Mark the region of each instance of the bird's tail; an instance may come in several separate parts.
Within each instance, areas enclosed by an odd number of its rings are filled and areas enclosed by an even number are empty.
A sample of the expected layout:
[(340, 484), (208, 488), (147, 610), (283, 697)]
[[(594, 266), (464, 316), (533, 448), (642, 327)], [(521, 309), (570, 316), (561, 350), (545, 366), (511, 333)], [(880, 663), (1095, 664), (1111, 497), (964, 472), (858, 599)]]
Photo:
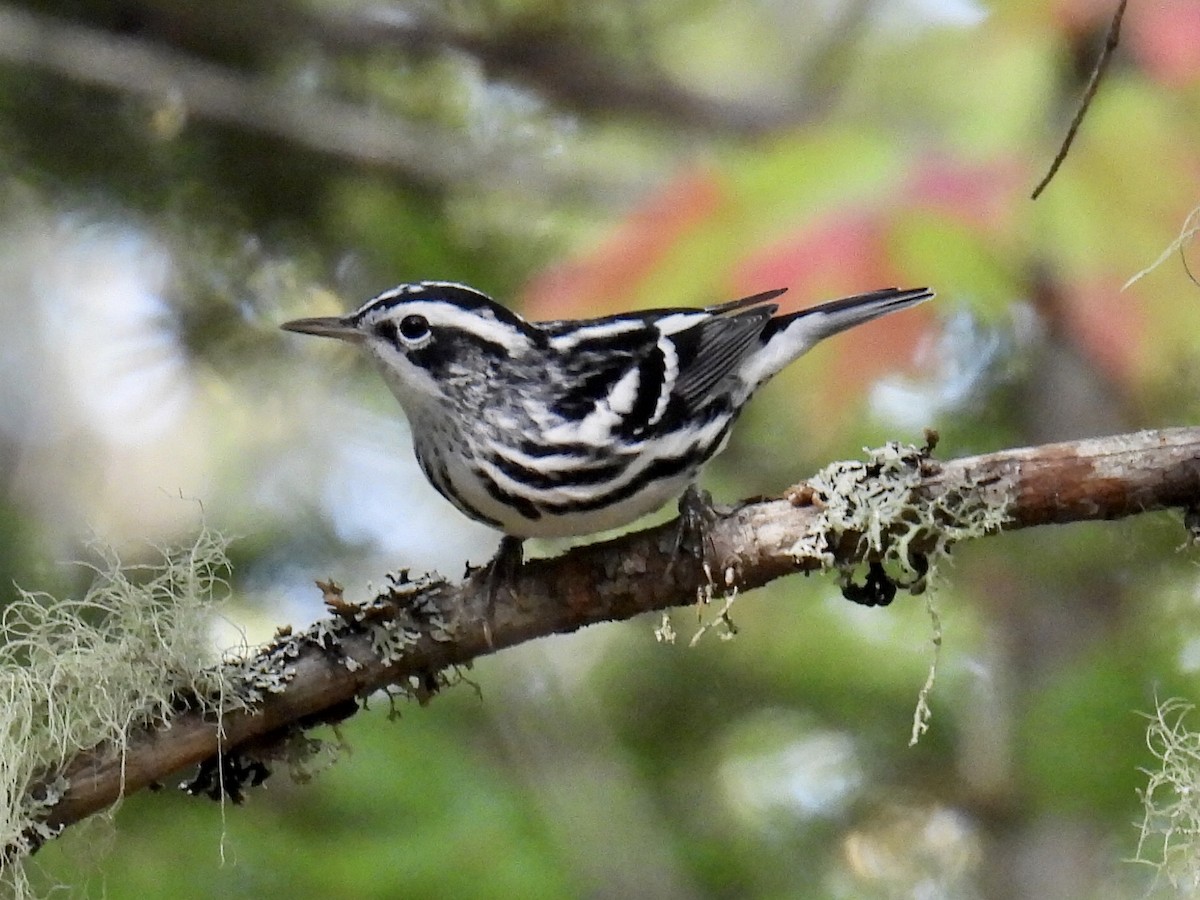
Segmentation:
[(933, 290), (923, 287), (911, 289), (888, 288), (831, 301), (793, 313), (771, 319), (761, 333), (762, 348), (750, 357), (740, 373), (744, 382), (752, 389), (765, 382), (821, 340), (855, 326), (928, 300), (934, 296)]

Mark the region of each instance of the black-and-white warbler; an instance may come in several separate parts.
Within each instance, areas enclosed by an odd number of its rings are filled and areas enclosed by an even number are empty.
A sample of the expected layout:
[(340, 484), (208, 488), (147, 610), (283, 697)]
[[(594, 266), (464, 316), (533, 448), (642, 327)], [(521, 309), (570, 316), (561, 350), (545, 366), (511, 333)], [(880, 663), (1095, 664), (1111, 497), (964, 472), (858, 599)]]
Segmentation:
[(461, 512), (516, 539), (585, 535), (625, 525), (656, 509), (691, 486), (703, 465), (724, 447), (735, 419), (756, 389), (823, 338), (933, 297), (930, 289), (886, 289), (827, 302), (799, 312), (776, 316), (779, 289), (712, 307), (657, 309), (584, 320), (528, 322), (479, 292), (459, 284), (431, 281), (401, 285), (376, 297), (348, 316), (300, 319), (282, 325), (285, 330), (342, 339), (364, 346), (407, 414), (418, 461), (429, 482)]

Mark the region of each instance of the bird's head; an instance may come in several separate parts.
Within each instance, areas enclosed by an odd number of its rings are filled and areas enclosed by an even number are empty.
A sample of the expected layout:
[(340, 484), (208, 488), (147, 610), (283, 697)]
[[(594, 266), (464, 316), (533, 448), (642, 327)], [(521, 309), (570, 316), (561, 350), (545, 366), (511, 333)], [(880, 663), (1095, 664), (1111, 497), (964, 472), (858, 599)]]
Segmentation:
[(361, 345), (375, 360), (393, 392), (409, 411), (412, 403), (440, 398), (456, 383), (487, 377), (498, 363), (522, 355), (536, 343), (538, 335), (529, 324), (482, 293), (463, 285), (445, 282), (419, 282), (399, 286), (380, 294), (347, 316), (309, 318), (290, 321), (281, 326), (284, 330), (338, 339)]

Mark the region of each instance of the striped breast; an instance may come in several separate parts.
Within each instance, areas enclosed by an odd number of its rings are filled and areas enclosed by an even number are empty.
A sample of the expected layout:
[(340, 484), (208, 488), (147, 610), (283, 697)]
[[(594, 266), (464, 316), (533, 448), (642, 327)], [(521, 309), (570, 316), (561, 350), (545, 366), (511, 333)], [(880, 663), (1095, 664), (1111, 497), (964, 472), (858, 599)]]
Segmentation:
[[(660, 356), (619, 373), (607, 372), (608, 388), (589, 405), (568, 397), (550, 414), (542, 398), (530, 397), (523, 411), (528, 423), (501, 433), (491, 429), (472, 430), (469, 440), (434, 425), (413, 428), (414, 446), (428, 480), (464, 514), (517, 537), (560, 537), (584, 535), (627, 525), (679, 495), (694, 480), (703, 464), (723, 447), (733, 419), (728, 404), (712, 403), (703, 416), (665, 426), (667, 403), (660, 385), (669, 366)], [(546, 416), (535, 424), (534, 414)]]

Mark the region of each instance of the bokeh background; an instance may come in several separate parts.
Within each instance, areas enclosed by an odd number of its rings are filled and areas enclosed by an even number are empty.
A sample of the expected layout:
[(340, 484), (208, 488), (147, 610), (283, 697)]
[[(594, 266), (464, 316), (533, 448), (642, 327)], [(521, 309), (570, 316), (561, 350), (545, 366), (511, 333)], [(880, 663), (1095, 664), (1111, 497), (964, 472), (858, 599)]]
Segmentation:
[[(785, 285), (789, 308), (884, 285), (936, 287), (937, 302), (837, 338), (794, 365), (760, 395), (705, 481), (721, 500), (780, 491), (830, 460), (936, 427), (944, 456), (1196, 420), (1200, 407), (1200, 290), (1186, 270), (1190, 242), (1128, 288), (1121, 287), (1171, 246), (1200, 197), (1200, 5), (1193, 0), (1131, 2), (1117, 54), (1065, 166), (1038, 202), (1028, 198), (1057, 149), (1100, 48), (1115, 5), (1091, 0), (763, 0), (354, 2), (350, 0), (50, 0), (0, 5), (0, 595), (24, 588), (79, 592), (97, 538), (134, 563), (208, 525), (232, 535), (232, 599), (214, 623), (214, 642), (257, 641), (323, 614), (314, 578), (335, 577), (353, 600), (400, 566), (455, 575), (491, 556), (497, 537), (463, 519), (422, 481), (395, 400), (350, 349), (279, 332), (280, 321), (347, 310), (396, 282), (426, 278), (464, 280), (536, 319), (588, 316), (653, 305), (699, 305)], [(341, 727), (333, 763), (305, 784), (280, 774), (234, 809), (165, 792), (130, 797), (111, 824), (84, 825), (34, 858), (38, 884), (122, 897), (1133, 897), (1166, 882), (1137, 862), (1148, 718), (1159, 699), (1196, 697), (1200, 652), (1200, 576), (1177, 515), (995, 537), (961, 549), (934, 594), (945, 632), (929, 734), (909, 748), (910, 718), (934, 651), (923, 597), (868, 611), (843, 601), (829, 578), (790, 578), (737, 601), (735, 641), (710, 634), (690, 649), (697, 612), (675, 613), (676, 644), (656, 642), (654, 618), (541, 641), (479, 661), (468, 685), (391, 718), (385, 699)], [(1163, 858), (1154, 835), (1140, 854)]]

